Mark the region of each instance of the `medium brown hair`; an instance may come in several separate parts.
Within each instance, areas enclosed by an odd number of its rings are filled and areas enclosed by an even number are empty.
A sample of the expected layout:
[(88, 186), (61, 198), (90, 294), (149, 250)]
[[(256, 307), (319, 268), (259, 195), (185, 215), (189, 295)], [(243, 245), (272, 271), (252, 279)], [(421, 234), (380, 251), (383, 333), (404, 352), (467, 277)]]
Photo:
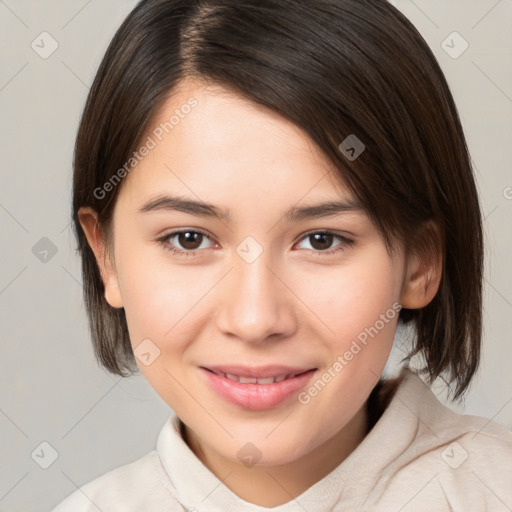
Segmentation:
[[(414, 325), (417, 333), (410, 355), (423, 354), (429, 381), (446, 374), (448, 384), (456, 381), (455, 399), (464, 394), (478, 367), (481, 346), (483, 242), (480, 207), (464, 133), (449, 87), (431, 50), (414, 26), (395, 8), (384, 0), (142, 0), (125, 19), (113, 38), (98, 69), (83, 112), (75, 145), (72, 217), (82, 263), (85, 300), (96, 358), (108, 371), (125, 376), (137, 370), (128, 331), (124, 309), (114, 309), (106, 302), (99, 268), (78, 219), (78, 208), (90, 205), (98, 214), (100, 227), (111, 247), (113, 211), (122, 182), (102, 198), (95, 194), (130, 157), (158, 109), (181, 80), (188, 77), (227, 88), (278, 113), (302, 128), (337, 168), (341, 179), (361, 202), (391, 251), (399, 240), (408, 251), (428, 252), (436, 249), (433, 238), (420, 229), (428, 220), (436, 222), (441, 234), (442, 276), (437, 294), (427, 306), (418, 310), (401, 309), (400, 322)], [(365, 152), (352, 161), (338, 147), (352, 133), (365, 144)]]

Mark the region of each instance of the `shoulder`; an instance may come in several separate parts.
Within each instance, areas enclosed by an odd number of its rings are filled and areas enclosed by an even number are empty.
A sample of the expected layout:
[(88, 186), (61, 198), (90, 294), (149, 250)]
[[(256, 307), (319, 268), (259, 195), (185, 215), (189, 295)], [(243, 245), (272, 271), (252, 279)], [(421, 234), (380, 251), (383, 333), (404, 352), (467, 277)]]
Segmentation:
[(475, 510), (503, 511), (512, 509), (512, 432), (482, 417), (461, 415), (454, 413), (450, 421), (445, 421), (446, 431), (435, 430), (435, 425), (431, 425), (432, 431), (428, 435), (424, 432), (423, 437), (419, 437), (404, 460), (405, 464), (399, 469), (400, 477), (396, 479), (399, 485), (406, 485), (411, 491), (410, 510), (421, 510), (420, 503), (445, 503), (448, 510), (458, 511)]
[(440, 459), (438, 479), (440, 485), (451, 502), (470, 505), (474, 507), (476, 503), (481, 503), (488, 510), (509, 510), (512, 505), (512, 431), (484, 417), (458, 414), (450, 410), (444, 423), (447, 432), (441, 437), (440, 444), (430, 455), (433, 460)]
[(173, 512), (182, 510), (170, 486), (166, 480), (166, 475), (156, 451), (153, 451), (135, 461), (112, 470), (78, 488), (55, 508), (51, 512), (95, 512), (102, 510), (113, 512), (126, 512), (144, 510), (151, 510), (157, 512)]
[(387, 492), (410, 490), (410, 501), (404, 510), (422, 510), (425, 503), (445, 504), (447, 510), (512, 510), (512, 431), (484, 417), (460, 414), (443, 405), (428, 387), (417, 377), (409, 377), (407, 389), (402, 392), (400, 406), (401, 414), (408, 417), (409, 424), (415, 426), (410, 440), (387, 469), (389, 487)]

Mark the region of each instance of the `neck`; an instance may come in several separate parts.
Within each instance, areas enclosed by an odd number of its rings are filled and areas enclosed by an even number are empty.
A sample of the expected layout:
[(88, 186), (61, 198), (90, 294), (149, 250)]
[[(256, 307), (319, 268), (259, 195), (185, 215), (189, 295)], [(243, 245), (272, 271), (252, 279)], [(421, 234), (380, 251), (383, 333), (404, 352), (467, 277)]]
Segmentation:
[(254, 466), (249, 468), (232, 460), (226, 459), (210, 447), (203, 444), (192, 431), (182, 424), (182, 436), (186, 443), (207, 468), (232, 491), (243, 500), (256, 505), (266, 507), (273, 507), (286, 503), (298, 496), (327, 475), (346, 459), (364, 438), (369, 430), (369, 417), (367, 409), (367, 403), (365, 403), (347, 425), (332, 437), (309, 453), (291, 463), (269, 467), (262, 467)]

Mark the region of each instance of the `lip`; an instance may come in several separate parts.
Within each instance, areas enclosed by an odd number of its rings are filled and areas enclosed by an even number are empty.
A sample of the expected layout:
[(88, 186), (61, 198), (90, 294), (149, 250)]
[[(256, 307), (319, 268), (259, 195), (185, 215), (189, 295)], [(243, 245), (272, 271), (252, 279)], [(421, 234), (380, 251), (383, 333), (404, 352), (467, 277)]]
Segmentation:
[[(269, 384), (243, 384), (213, 373), (213, 368), (199, 367), (200, 371), (207, 384), (221, 397), (228, 402), (244, 409), (253, 411), (269, 409), (282, 403), (293, 396), (306, 386), (316, 372), (316, 369), (303, 370), (301, 374), (282, 381)], [(291, 369), (284, 366), (260, 367), (259, 378), (283, 375)], [(234, 375), (245, 376), (234, 370), (238, 367), (232, 366), (222, 366), (223, 368), (232, 370)], [(292, 369), (289, 373), (298, 373), (302, 369)], [(254, 367), (252, 375), (245, 375), (254, 378)]]

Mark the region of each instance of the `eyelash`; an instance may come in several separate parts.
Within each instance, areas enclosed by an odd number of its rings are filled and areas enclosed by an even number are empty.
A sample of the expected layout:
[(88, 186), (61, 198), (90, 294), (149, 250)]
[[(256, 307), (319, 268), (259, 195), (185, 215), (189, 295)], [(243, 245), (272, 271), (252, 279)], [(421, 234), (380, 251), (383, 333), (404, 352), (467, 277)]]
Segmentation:
[[(204, 249), (199, 249), (191, 251), (186, 251), (178, 249), (170, 244), (169, 240), (178, 235), (184, 233), (191, 233), (200, 234), (211, 240), (210, 236), (201, 230), (197, 229), (186, 229), (184, 230), (174, 231), (157, 240), (164, 248), (174, 254), (187, 257), (192, 256), (197, 256), (197, 253), (202, 251)], [(298, 241), (300, 242), (303, 240), (316, 234), (328, 235), (332, 235), (340, 240), (342, 243), (334, 248), (323, 251), (313, 250), (313, 253), (317, 256), (323, 256), (330, 255), (342, 252), (348, 247), (352, 246), (354, 244), (354, 240), (348, 238), (328, 230), (311, 231), (305, 235)]]

